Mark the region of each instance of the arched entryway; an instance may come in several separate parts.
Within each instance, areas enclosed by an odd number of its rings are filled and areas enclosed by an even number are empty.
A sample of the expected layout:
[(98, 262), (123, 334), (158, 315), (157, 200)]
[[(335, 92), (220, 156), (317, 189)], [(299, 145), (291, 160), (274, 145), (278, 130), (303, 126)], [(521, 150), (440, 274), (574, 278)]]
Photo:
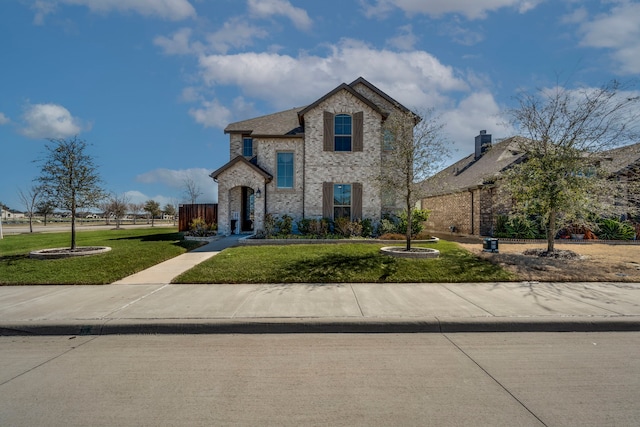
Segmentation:
[(254, 232), (255, 216), (255, 193), (253, 189), (249, 187), (242, 187), (242, 199), (240, 217), (241, 224), (240, 225), (240, 232)]

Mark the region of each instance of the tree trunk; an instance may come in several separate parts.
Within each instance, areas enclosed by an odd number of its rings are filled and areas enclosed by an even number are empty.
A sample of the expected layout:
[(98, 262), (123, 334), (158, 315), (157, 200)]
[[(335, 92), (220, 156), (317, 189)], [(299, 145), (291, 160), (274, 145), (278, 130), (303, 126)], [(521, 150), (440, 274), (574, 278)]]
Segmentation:
[(76, 223), (75, 218), (76, 214), (75, 212), (75, 208), (73, 208), (71, 214), (71, 246), (70, 248), (72, 251), (76, 249)]
[(556, 210), (552, 209), (549, 215), (549, 218), (547, 232), (547, 252), (554, 252), (554, 248), (556, 229), (555, 231), (556, 225)]

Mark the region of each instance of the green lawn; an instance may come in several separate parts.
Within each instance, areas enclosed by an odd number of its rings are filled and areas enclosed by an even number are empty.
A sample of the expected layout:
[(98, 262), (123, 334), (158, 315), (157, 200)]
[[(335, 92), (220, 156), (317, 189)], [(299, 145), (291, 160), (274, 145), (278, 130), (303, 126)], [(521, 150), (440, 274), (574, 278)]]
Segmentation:
[(181, 241), (176, 228), (147, 228), (141, 229), (87, 231), (77, 232), (77, 246), (108, 246), (112, 248), (111, 252), (93, 256), (51, 260), (37, 260), (28, 258), (29, 251), (58, 247), (70, 247), (70, 232), (56, 233), (36, 233), (5, 236), (0, 242), (0, 285), (57, 284), (107, 284), (186, 252), (189, 249), (199, 246), (196, 242)]
[(339, 282), (474, 282), (515, 280), (511, 274), (499, 267), (476, 257), (452, 242), (440, 241), (439, 243), (419, 245), (438, 249), (442, 253), (439, 259), (418, 260), (394, 258), (379, 254), (379, 249), (384, 245), (370, 244), (329, 244), (241, 247), (228, 249), (174, 279), (173, 283), (316, 283)]

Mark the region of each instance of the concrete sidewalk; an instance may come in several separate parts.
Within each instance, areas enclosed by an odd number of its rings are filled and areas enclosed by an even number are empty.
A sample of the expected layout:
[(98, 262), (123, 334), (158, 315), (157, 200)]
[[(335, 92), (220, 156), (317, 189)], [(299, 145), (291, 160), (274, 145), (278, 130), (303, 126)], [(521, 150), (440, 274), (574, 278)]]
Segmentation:
[(113, 284), (119, 285), (124, 284), (159, 284), (170, 283), (172, 279), (192, 268), (196, 265), (214, 256), (224, 249), (237, 245), (239, 240), (246, 237), (246, 235), (233, 235), (220, 238), (189, 252), (183, 254), (115, 282)]
[(640, 283), (521, 283), (415, 284), (309, 284), (213, 285), (127, 284), (100, 286), (0, 286), (0, 335), (48, 335), (155, 334), (240, 333), (325, 333), (486, 332), (561, 331), (640, 331)]

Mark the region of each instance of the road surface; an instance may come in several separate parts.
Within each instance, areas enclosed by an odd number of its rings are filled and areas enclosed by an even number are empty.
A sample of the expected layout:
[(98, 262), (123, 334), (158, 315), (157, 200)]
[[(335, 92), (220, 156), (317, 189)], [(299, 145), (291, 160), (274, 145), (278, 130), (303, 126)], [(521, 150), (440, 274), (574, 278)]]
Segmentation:
[(125, 425), (180, 426), (270, 425), (275, 426), (377, 426), (404, 425), (427, 426), (582, 426), (637, 425), (640, 418), (640, 333), (490, 333), (450, 334), (166, 335), (19, 337), (0, 337), (0, 426), (104, 426)]

